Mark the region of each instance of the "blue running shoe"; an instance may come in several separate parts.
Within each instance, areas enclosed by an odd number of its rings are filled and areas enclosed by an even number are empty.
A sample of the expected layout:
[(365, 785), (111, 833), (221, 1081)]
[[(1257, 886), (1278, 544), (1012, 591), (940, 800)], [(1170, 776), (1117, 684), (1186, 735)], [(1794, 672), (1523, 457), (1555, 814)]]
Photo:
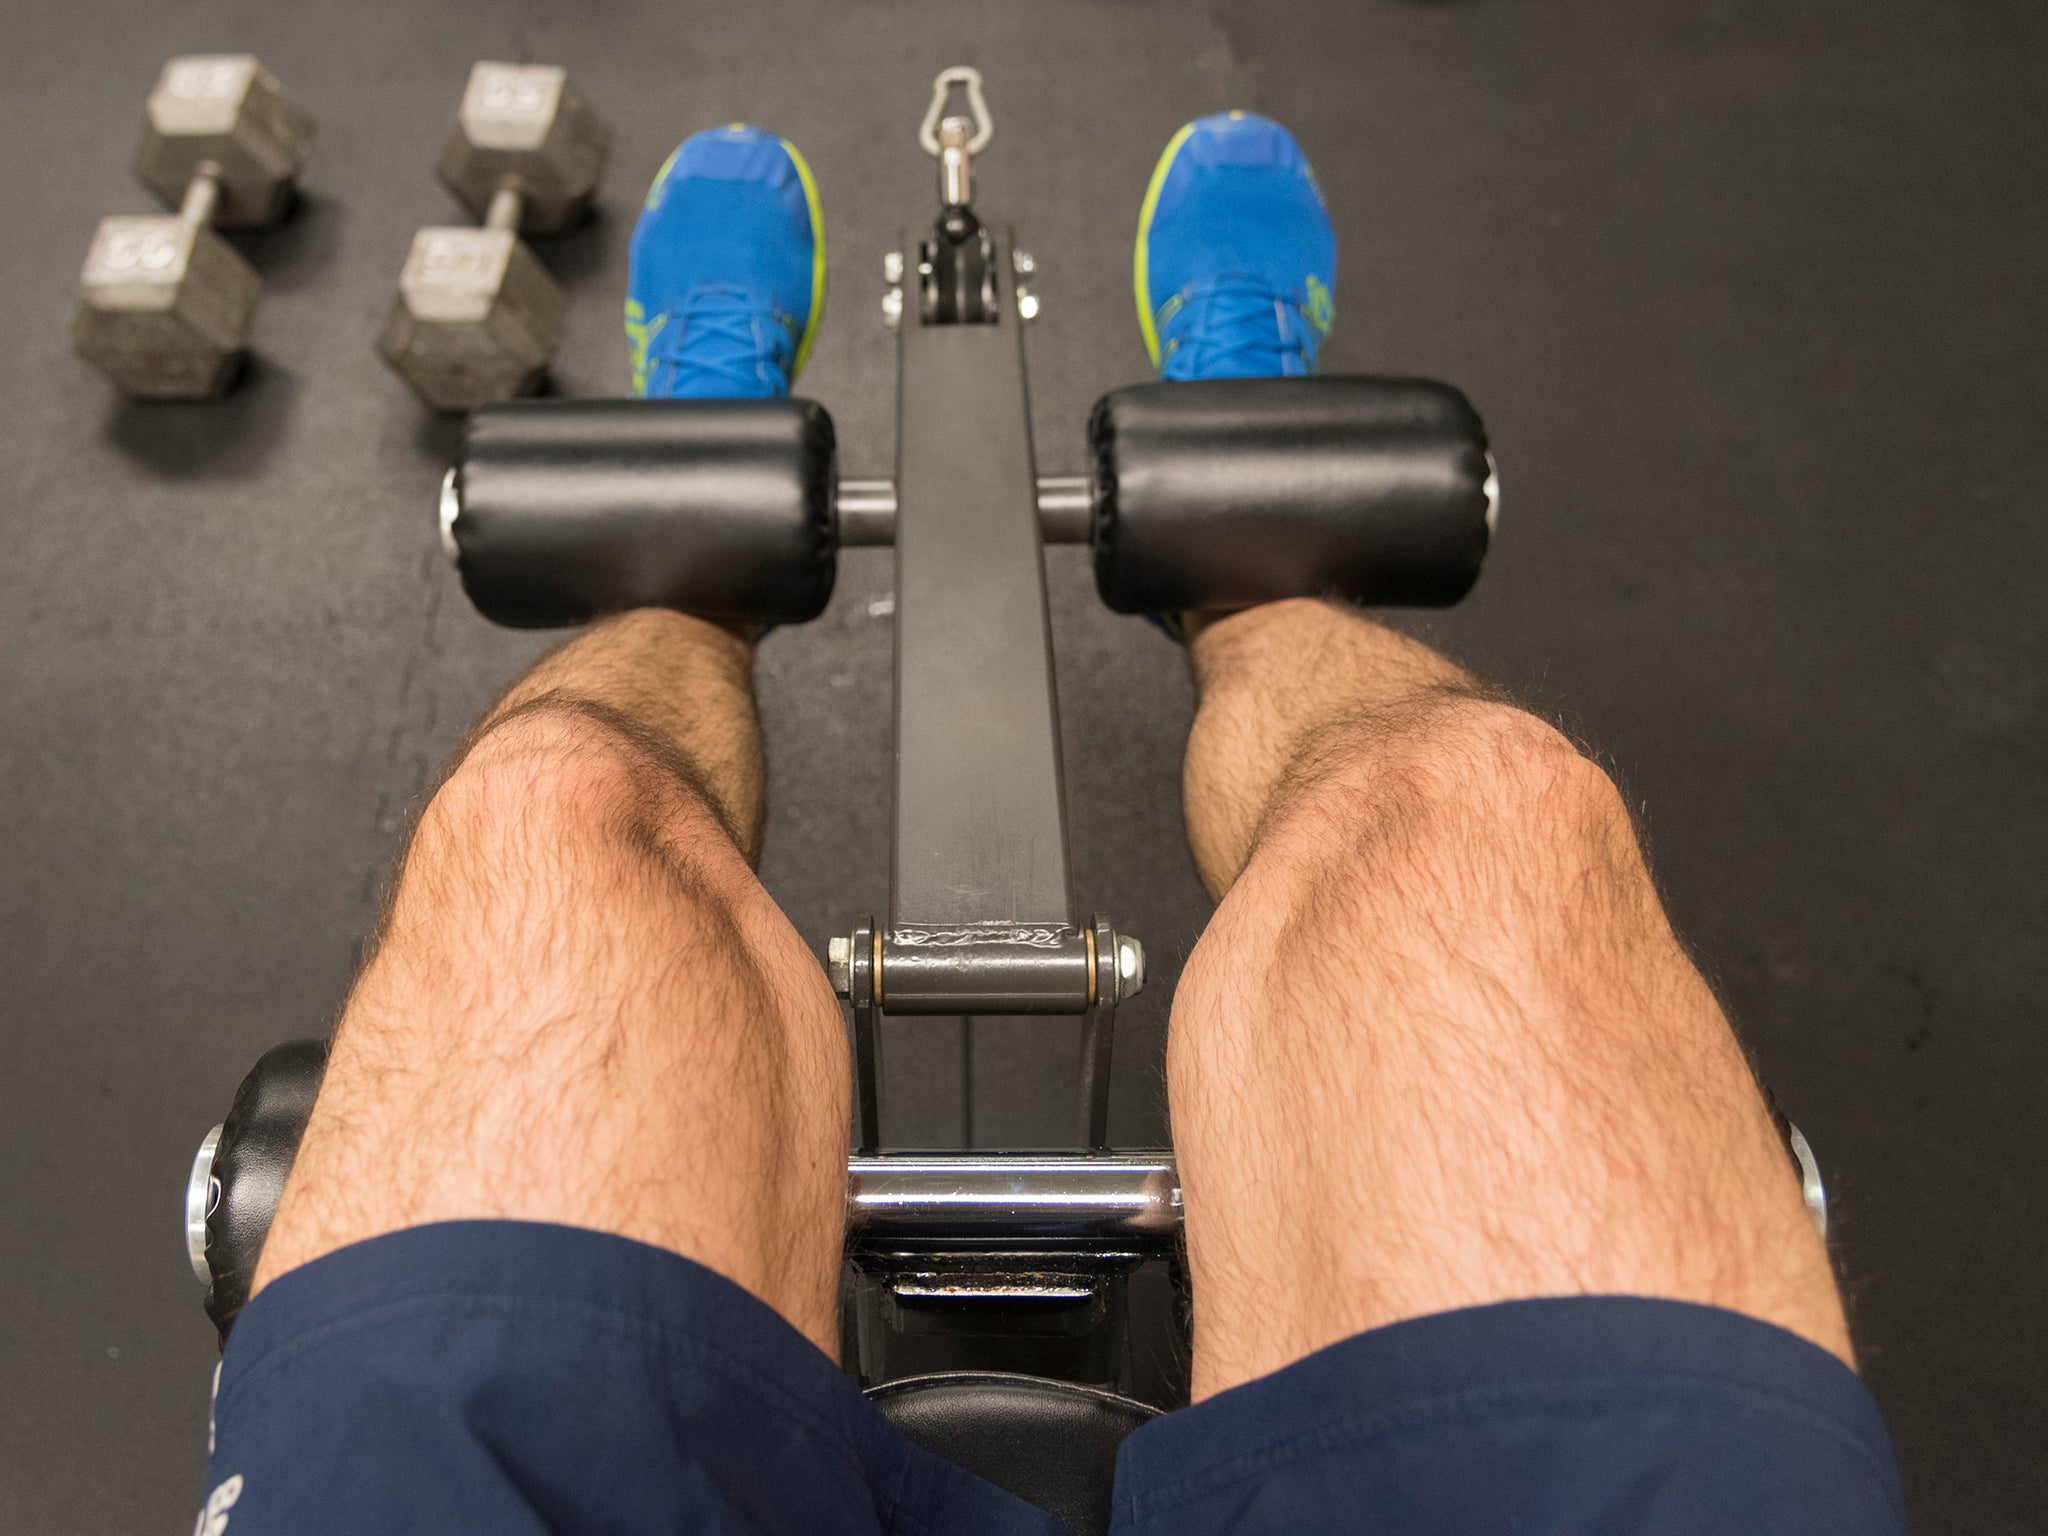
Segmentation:
[(1254, 114), (1234, 110), (1190, 122), (1171, 139), (1154, 172), (1140, 214), (1135, 257), (1136, 298), (1140, 324), (1152, 362), (1167, 380), (1310, 375), (1334, 317), (1335, 235), (1315, 177), (1301, 148), (1283, 126)]
[(826, 252), (819, 196), (808, 165), (793, 145), (752, 126), (736, 124), (695, 134), (672, 154), (656, 177), (632, 237), (625, 318), (635, 395), (659, 397), (785, 397), (808, 357), (825, 308)]

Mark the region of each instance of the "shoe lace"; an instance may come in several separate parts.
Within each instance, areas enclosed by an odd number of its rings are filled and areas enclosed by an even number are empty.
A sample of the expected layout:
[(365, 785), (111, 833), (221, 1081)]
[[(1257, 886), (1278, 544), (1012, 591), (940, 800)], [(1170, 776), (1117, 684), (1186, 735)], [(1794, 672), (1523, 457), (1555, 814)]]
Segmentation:
[(741, 288), (709, 284), (691, 292), (679, 308), (671, 312), (650, 345), (650, 375), (665, 368), (725, 380), (733, 386), (730, 393), (752, 395), (764, 381), (763, 363), (777, 371), (786, 389), (795, 344), (788, 328)]
[(1193, 291), (1165, 327), (1162, 377), (1254, 377), (1313, 373), (1315, 365), (1311, 328), (1293, 300), (1254, 278), (1227, 276)]

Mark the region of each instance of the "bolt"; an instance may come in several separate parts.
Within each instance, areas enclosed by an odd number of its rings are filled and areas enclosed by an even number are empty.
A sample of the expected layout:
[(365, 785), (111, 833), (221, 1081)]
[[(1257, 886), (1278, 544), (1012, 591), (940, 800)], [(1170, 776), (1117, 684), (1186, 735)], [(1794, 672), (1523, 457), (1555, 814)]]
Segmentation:
[(893, 330), (899, 327), (903, 309), (903, 294), (901, 288), (891, 287), (885, 291), (882, 301), (882, 309), (885, 326)]
[(1019, 276), (1027, 276), (1035, 272), (1035, 258), (1029, 253), (1021, 250), (1013, 251), (1013, 269)]
[(201, 1283), (211, 1284), (213, 1276), (208, 1262), (206, 1222), (219, 1202), (219, 1181), (213, 1176), (213, 1167), (224, 1126), (216, 1125), (203, 1139), (189, 1174), (186, 1198), (186, 1237), (188, 1257), (194, 1274)]
[(827, 966), (828, 976), (836, 995), (844, 999), (850, 995), (851, 982), (850, 975), (851, 937), (836, 936), (828, 939), (827, 950)]
[(885, 281), (892, 286), (900, 284), (903, 278), (904, 270), (903, 256), (901, 250), (891, 250), (884, 255), (883, 266)]
[(457, 479), (458, 470), (451, 465), (444, 476), (438, 501), (438, 521), (441, 547), (446, 558), (459, 569), (460, 565), (460, 549), (455, 530), (461, 511), (461, 502)]
[(1016, 296), (1017, 310), (1020, 317), (1027, 322), (1035, 319), (1039, 313), (1040, 305), (1037, 295), (1029, 289), (1019, 286)]
[(1117, 996), (1119, 1002), (1128, 1000), (1142, 991), (1145, 980), (1145, 959), (1142, 945), (1136, 938), (1126, 935), (1118, 935), (1116, 941), (1117, 963)]

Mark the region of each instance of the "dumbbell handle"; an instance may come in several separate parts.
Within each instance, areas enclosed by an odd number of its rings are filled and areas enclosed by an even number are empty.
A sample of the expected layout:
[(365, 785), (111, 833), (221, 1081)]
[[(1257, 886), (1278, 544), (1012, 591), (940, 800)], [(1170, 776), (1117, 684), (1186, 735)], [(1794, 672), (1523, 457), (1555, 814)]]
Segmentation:
[(200, 163), (195, 169), (182, 200), (179, 217), (186, 225), (203, 226), (211, 225), (218, 207), (221, 194), (221, 168), (215, 161), (207, 160)]
[(483, 227), (490, 230), (518, 232), (524, 211), (524, 193), (518, 178), (513, 175), (508, 175), (501, 180), (494, 193), (485, 217)]

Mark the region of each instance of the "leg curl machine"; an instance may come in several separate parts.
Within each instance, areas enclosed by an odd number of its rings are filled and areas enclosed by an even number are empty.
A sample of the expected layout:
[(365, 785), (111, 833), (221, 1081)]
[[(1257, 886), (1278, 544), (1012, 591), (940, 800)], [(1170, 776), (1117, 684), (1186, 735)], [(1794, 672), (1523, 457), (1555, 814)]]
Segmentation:
[[(852, 914), (826, 959), (853, 1028), (857, 1143), (848, 1165), (844, 1361), (910, 1438), (1051, 1510), (1079, 1530), (1105, 1529), (1116, 1444), (1156, 1409), (1131, 1398), (1127, 1279), (1148, 1259), (1177, 1265), (1181, 1200), (1171, 1152), (1107, 1147), (1107, 1096), (1116, 1008), (1144, 983), (1143, 949), (1073, 892), (1042, 546), (1087, 542), (1101, 599), (1120, 614), (1157, 613), (1319, 595), (1370, 605), (1450, 605), (1476, 581), (1497, 513), (1497, 482), (1479, 417), (1457, 389), (1417, 378), (1325, 377), (1144, 384), (1109, 393), (1091, 412), (1086, 477), (1039, 477), (1029, 428), (1024, 340), (1032, 265), (1009, 231), (982, 223), (970, 201), (972, 159), (992, 136), (976, 75), (942, 73), (919, 139), (940, 163), (941, 211), (888, 256), (885, 311), (898, 336), (898, 443), (894, 482), (837, 480), (833, 420), (814, 401), (537, 401), (479, 409), (441, 491), (441, 533), (476, 609), (505, 626), (553, 628), (648, 604), (729, 620), (792, 625), (818, 616), (831, 594), (840, 546), (893, 545), (896, 598), (892, 890), (887, 915)], [(1074, 1150), (893, 1153), (885, 1149), (879, 1089), (886, 1020), (912, 1015), (1077, 1015), (1084, 1021)], [(264, 1055), (201, 1150), (188, 1187), (187, 1243), (224, 1342), (247, 1290), (326, 1063), (325, 1042), (295, 1041)], [(1817, 1206), (1819, 1177), (1796, 1131), (1789, 1138)], [(966, 86), (971, 115), (945, 114), (954, 87)]]

